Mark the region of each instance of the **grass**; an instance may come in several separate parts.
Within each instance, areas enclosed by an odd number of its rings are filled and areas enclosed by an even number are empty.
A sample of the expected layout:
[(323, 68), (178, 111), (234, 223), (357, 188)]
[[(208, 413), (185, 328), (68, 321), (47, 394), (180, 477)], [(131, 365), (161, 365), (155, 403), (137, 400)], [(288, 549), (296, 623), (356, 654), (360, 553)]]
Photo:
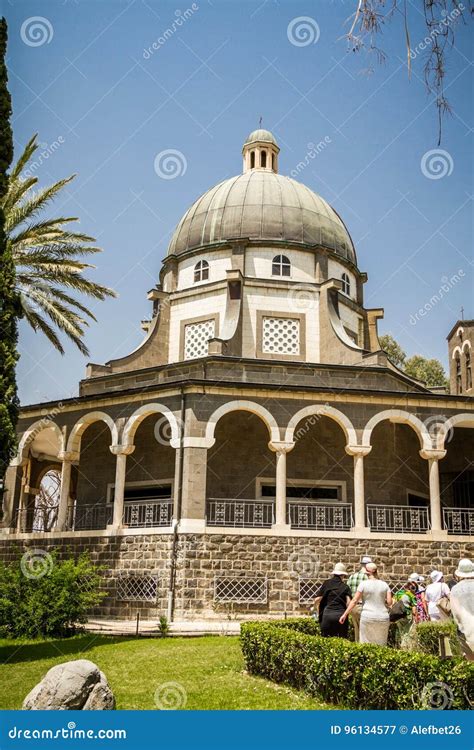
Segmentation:
[(246, 673), (238, 638), (213, 636), (194, 638), (138, 639), (88, 635), (83, 634), (67, 639), (36, 641), (0, 640), (0, 709), (19, 709), (25, 697), (51, 667), (65, 661), (82, 658), (90, 659), (104, 672), (115, 695), (118, 709), (157, 709), (154, 699), (155, 691), (166, 682), (180, 683), (186, 694), (185, 709), (241, 709), (310, 710), (329, 709), (334, 707), (315, 700), (298, 691)]

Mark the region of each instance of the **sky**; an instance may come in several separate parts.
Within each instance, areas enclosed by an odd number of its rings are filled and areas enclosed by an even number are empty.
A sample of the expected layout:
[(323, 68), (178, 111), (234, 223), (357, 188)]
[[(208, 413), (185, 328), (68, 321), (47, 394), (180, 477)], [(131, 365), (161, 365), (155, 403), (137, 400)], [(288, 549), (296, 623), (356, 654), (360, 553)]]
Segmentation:
[[(95, 237), (103, 252), (95, 257), (90, 277), (117, 290), (118, 299), (89, 303), (98, 320), (87, 331), (88, 358), (66, 342), (64, 357), (53, 350), (47, 339), (20, 323), (19, 393), (23, 404), (75, 396), (88, 361), (99, 363), (130, 353), (143, 339), (140, 321), (151, 316), (147, 293), (157, 282), (162, 260), (176, 224), (193, 201), (211, 186), (241, 171), (241, 147), (248, 133), (261, 124), (274, 133), (281, 147), (279, 172), (291, 175), (303, 161), (296, 178), (324, 197), (343, 218), (355, 243), (360, 270), (368, 272), (364, 306), (386, 309), (378, 332), (393, 334), (410, 356), (416, 353), (448, 363), (446, 336), (459, 317), (473, 318), (472, 26), (457, 23), (446, 73), (446, 94), (454, 111), (443, 123), (442, 143), (438, 146), (437, 111), (422, 78), (428, 47), (419, 0), (408, 0), (408, 17), (413, 60), (409, 76), (403, 25), (399, 14), (385, 27), (381, 43), (387, 59), (381, 64), (349, 49), (345, 39), (356, 0), (307, 2), (276, 0), (185, 0), (181, 3), (152, 0), (3, 0), (9, 27), (8, 63), (16, 157), (34, 132), (43, 146), (34, 170), (42, 186), (74, 173), (78, 175), (46, 213), (79, 217), (81, 230)], [(314, 159), (312, 145), (321, 144)]]

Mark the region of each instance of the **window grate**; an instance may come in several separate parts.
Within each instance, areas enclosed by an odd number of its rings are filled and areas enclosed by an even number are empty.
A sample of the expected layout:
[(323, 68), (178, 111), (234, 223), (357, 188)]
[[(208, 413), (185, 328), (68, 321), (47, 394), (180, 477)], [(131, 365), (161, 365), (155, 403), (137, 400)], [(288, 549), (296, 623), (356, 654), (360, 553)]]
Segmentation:
[(298, 355), (300, 352), (300, 323), (299, 319), (289, 318), (263, 317), (263, 324), (262, 349), (263, 353), (271, 353), (291, 355)]
[(252, 603), (266, 603), (268, 595), (267, 586), (267, 579), (260, 577), (216, 577), (215, 582), (214, 601), (219, 602)]
[(157, 595), (157, 587), (158, 585), (157, 578), (153, 576), (142, 575), (138, 576), (128, 575), (117, 578), (117, 599), (121, 601), (147, 601), (152, 602), (156, 601)]
[(300, 577), (299, 580), (299, 604), (308, 604), (313, 602), (319, 589), (321, 585), (321, 581), (317, 579)]
[(192, 359), (207, 356), (208, 352), (208, 341), (213, 338), (215, 334), (215, 322), (213, 318), (208, 320), (185, 325), (184, 334), (184, 355), (185, 359)]

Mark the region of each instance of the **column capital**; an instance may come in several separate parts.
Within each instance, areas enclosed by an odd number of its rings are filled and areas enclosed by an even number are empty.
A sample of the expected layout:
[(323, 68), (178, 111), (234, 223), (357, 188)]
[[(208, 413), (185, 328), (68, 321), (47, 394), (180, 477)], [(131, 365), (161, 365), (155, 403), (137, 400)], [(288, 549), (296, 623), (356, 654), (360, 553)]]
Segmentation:
[(351, 456), (355, 456), (364, 457), (368, 455), (372, 450), (372, 446), (345, 445), (345, 449), (346, 453)]
[(110, 445), (109, 448), (112, 454), (117, 456), (120, 455), (125, 455), (127, 456), (133, 453), (135, 449), (135, 445)]
[(295, 442), (274, 441), (270, 441), (268, 444), (269, 449), (276, 453), (283, 453), (285, 454), (291, 451), (295, 446)]
[(447, 450), (431, 449), (423, 449), (419, 451), (419, 455), (426, 460), (435, 460), (437, 461), (442, 459), (446, 456)]
[(58, 457), (61, 462), (69, 461), (70, 462), (78, 462), (80, 458), (80, 456), (79, 452), (69, 451), (61, 451), (58, 453)]

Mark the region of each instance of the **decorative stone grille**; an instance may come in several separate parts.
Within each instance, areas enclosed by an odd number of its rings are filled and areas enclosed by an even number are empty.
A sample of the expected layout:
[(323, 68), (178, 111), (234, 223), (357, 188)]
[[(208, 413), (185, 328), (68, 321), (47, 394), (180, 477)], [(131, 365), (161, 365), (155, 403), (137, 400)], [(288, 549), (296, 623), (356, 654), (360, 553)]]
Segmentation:
[(214, 601), (218, 602), (251, 603), (267, 603), (267, 578), (243, 577), (236, 577), (215, 577)]
[(123, 601), (147, 601), (152, 602), (156, 601), (157, 595), (157, 577), (145, 575), (128, 576), (122, 576), (117, 579), (117, 599)]
[(213, 318), (209, 320), (202, 321), (185, 325), (184, 338), (184, 355), (185, 359), (192, 359), (202, 357), (208, 354), (208, 341), (215, 336), (215, 322)]
[(270, 353), (290, 355), (298, 355), (300, 352), (300, 321), (297, 319), (289, 318), (263, 317), (262, 353)]
[(313, 602), (319, 589), (321, 585), (321, 581), (316, 579), (308, 578), (304, 578), (302, 576), (299, 580), (299, 604), (309, 604)]

